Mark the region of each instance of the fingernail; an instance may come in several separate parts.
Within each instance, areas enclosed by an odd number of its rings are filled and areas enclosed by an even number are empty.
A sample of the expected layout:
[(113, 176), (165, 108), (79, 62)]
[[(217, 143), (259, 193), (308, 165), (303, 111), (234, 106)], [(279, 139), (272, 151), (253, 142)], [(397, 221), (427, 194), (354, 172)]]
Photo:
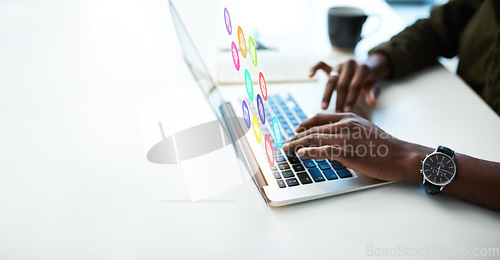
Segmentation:
[(288, 149), (288, 143), (285, 142), (282, 146), (283, 151), (284, 150)]
[(327, 109), (328, 105), (326, 102), (322, 102), (321, 106), (323, 110), (324, 109)]
[(346, 106), (344, 110), (346, 112), (351, 112), (352, 110), (353, 109), (349, 106)]
[(296, 154), (299, 156), (301, 156), (305, 154), (305, 150), (301, 148), (301, 149), (298, 150)]

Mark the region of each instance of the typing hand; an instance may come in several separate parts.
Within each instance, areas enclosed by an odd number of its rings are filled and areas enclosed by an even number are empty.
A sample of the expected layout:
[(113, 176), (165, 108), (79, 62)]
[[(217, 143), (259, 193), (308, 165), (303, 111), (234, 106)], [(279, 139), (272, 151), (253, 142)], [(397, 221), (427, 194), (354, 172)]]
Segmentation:
[(418, 171), (420, 167), (419, 160), (424, 157), (428, 149), (418, 145), (405, 142), (391, 136), (372, 123), (352, 113), (338, 113), (334, 114), (319, 114), (303, 122), (296, 130), (298, 134), (287, 140), (283, 146), (284, 151), (290, 153), (296, 152), (297, 156), (309, 159), (332, 159), (338, 161), (347, 167), (374, 178), (391, 181), (402, 180), (419, 180), (420, 176)]

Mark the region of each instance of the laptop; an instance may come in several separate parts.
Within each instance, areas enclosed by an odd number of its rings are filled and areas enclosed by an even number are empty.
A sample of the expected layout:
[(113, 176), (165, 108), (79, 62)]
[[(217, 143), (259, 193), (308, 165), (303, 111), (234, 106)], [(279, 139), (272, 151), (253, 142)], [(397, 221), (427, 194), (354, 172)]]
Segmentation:
[[(193, 76), (198, 83), (201, 91), (217, 116), (220, 123), (231, 141), (237, 156), (251, 177), (262, 197), (268, 205), (276, 207), (292, 204), (373, 187), (389, 183), (367, 177), (347, 168), (338, 161), (325, 159), (321, 160), (309, 160), (299, 157), (294, 154), (287, 154), (278, 147), (274, 139), (272, 120), (275, 116), (280, 127), (281, 137), (283, 141), (295, 135), (294, 129), (304, 120), (311, 116), (305, 113), (306, 109), (300, 106), (298, 98), (291, 92), (269, 93), (264, 104), (265, 118), (268, 118), (263, 125), (259, 120), (261, 140), (257, 140), (255, 131), (242, 120), (243, 114), (242, 103), (244, 99), (251, 115), (259, 116), (255, 103), (256, 99), (251, 102), (242, 90), (241, 95), (229, 96), (223, 96), (220, 89), (212, 77), (173, 4), (171, 0), (169, 0), (169, 7), (184, 59)], [(272, 148), (272, 158), (267, 157), (267, 153), (271, 148), (266, 146), (264, 140), (265, 135), (269, 136)]]

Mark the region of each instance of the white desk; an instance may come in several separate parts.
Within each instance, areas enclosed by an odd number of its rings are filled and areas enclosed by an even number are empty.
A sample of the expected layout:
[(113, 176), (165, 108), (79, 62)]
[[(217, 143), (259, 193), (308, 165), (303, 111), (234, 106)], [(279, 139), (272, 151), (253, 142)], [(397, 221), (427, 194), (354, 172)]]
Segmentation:
[[(396, 247), (418, 249), (434, 249), (437, 245), (451, 250), (498, 247), (500, 240), (498, 232), (499, 214), (443, 195), (428, 197), (418, 184), (398, 183), (383, 187), (276, 209), (267, 207), (251, 182), (204, 202), (190, 203), (177, 165), (155, 165), (148, 162), (140, 131), (140, 110), (144, 104), (173, 85), (194, 83), (182, 60), (165, 1), (65, 2), (5, 1), (0, 3), (0, 146), (0, 259), (221, 259), (248, 258), (303, 259), (362, 258), (373, 252), (366, 249)], [(390, 126), (397, 122), (404, 129), (402, 137), (431, 146), (443, 142), (462, 152), (499, 161), (499, 119), (452, 75), (441, 69), (433, 69), (412, 84), (409, 79), (394, 83), (383, 91), (373, 115), (376, 122)], [(454, 130), (450, 136), (414, 122), (424, 116), (426, 109), (416, 110), (425, 90), (437, 88), (441, 93), (455, 84), (459, 85), (458, 94), (461, 103), (467, 97), (467, 107), (453, 103), (463, 117), (452, 116), (461, 127), (444, 126), (446, 130)], [(380, 1), (369, 2), (390, 14), (388, 7)], [(318, 54), (325, 53), (324, 41), (319, 46)], [(317, 91), (323, 89), (319, 81)], [(471, 132), (477, 133), (471, 141)]]

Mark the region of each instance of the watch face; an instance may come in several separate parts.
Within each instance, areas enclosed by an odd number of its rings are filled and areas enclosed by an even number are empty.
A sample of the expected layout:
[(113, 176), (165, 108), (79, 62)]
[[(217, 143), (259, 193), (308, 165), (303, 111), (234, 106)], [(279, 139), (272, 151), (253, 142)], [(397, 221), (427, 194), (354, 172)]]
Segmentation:
[(430, 182), (436, 185), (440, 185), (441, 186), (449, 183), (454, 178), (456, 171), (456, 166), (454, 161), (447, 155), (440, 153), (435, 153), (430, 155), (424, 160), (423, 164), (422, 171), (426, 179)]

